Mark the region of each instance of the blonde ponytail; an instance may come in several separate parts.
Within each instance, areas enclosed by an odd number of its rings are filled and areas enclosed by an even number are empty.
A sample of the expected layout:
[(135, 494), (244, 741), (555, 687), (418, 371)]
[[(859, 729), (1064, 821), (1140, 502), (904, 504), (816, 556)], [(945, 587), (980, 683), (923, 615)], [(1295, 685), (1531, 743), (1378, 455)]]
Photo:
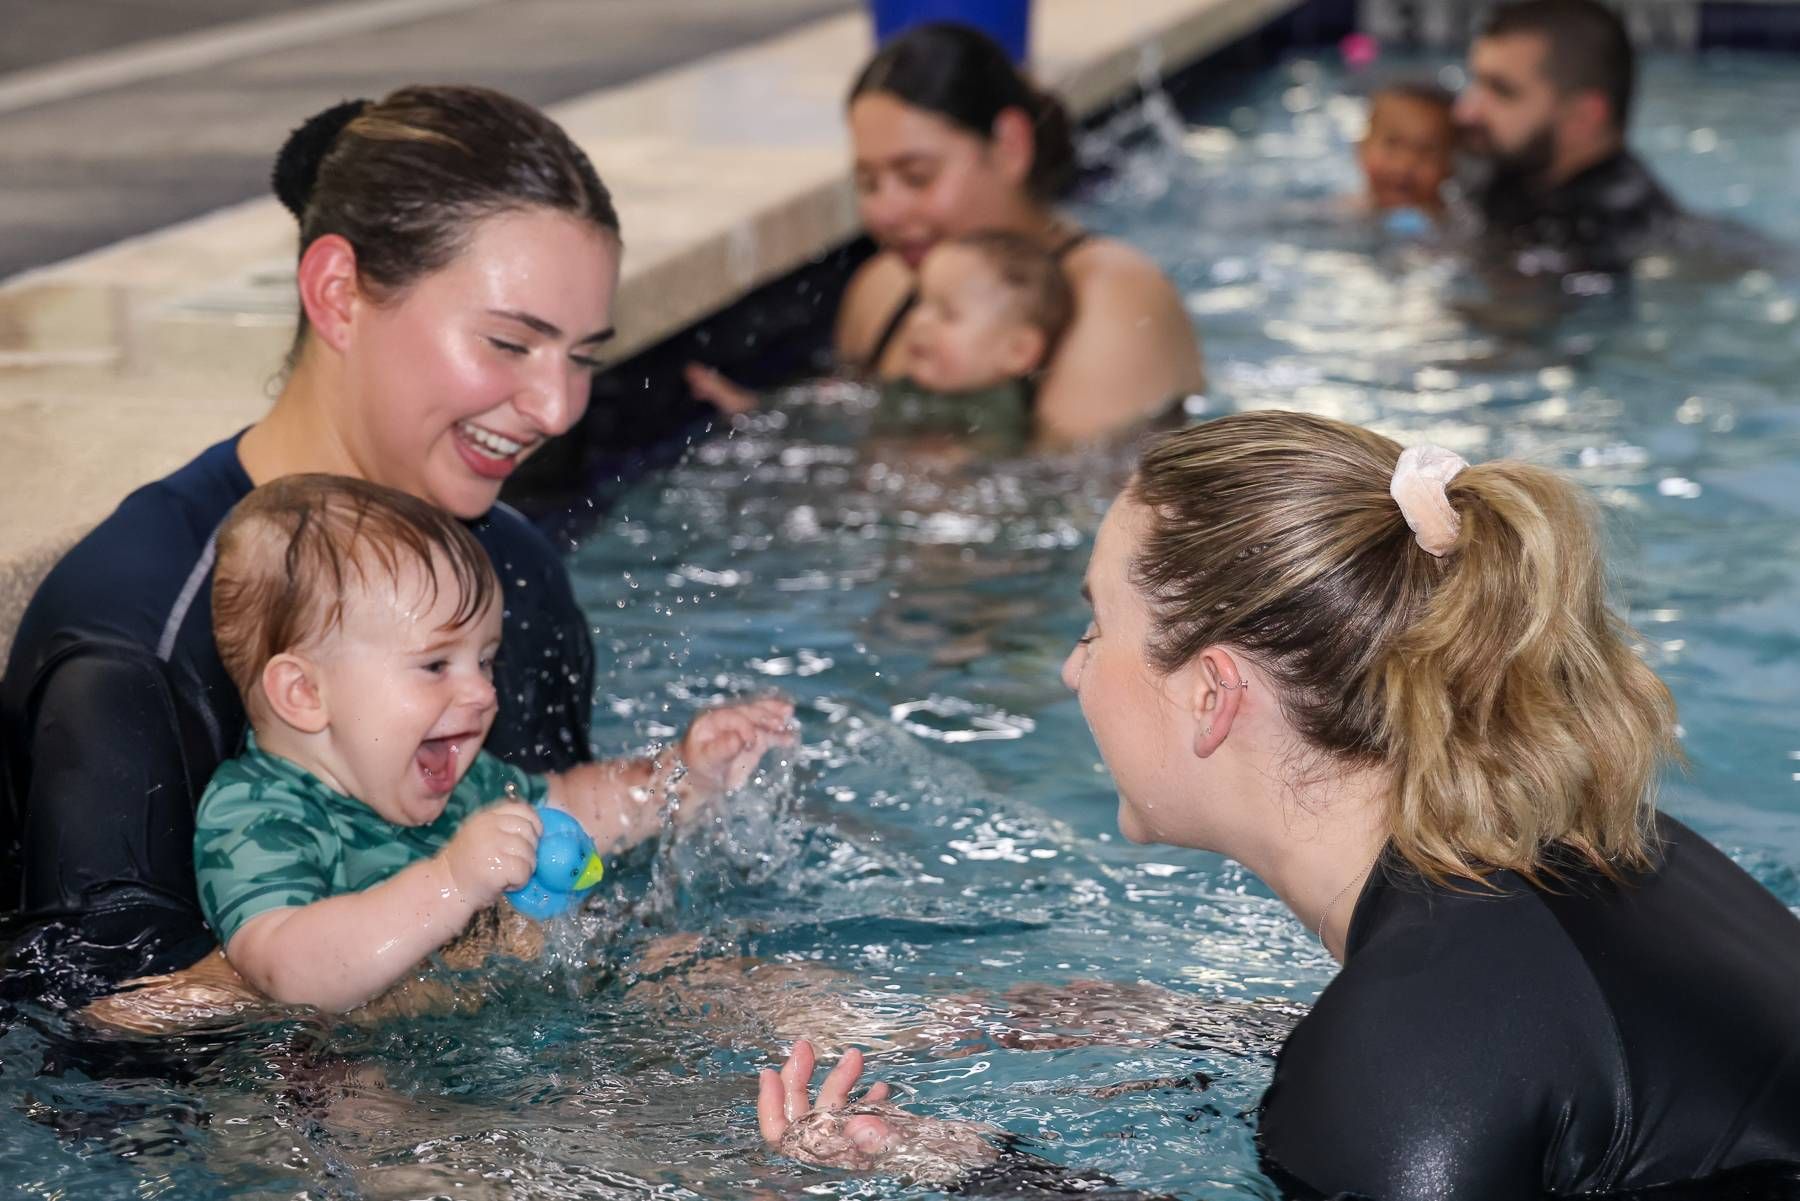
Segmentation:
[(1236, 414), (1156, 439), (1145, 452), (1131, 489), (1150, 516), (1131, 574), (1153, 613), (1149, 654), (1159, 670), (1174, 671), (1212, 643), (1237, 647), (1276, 683), (1286, 718), (1311, 746), (1346, 763), (1382, 768), (1392, 781), (1387, 822), (1394, 849), (1429, 879), (1480, 878), (1499, 868), (1540, 880), (1575, 858), (1613, 875), (1648, 864), (1655, 779), (1674, 749), (1674, 707), (1667, 689), (1633, 650), (1631, 632), (1610, 608), (1593, 516), (1583, 492), (1546, 470), (1508, 461), (1473, 466), (1454, 476), (1445, 492), (1460, 524), (1442, 558), (1423, 550), (1388, 491), (1401, 448), (1390, 439), (1343, 423), (1296, 413)]
[(1584, 494), (1549, 470), (1505, 461), (1467, 468), (1446, 489), (1462, 525), (1443, 572), (1416, 617), (1400, 630), (1369, 679), (1383, 706), (1381, 736), (1393, 782), (1389, 822), (1394, 841), (1408, 860), (1432, 878), (1479, 875), (1483, 869), (1508, 868), (1534, 879), (1565, 849), (1608, 874), (1648, 866), (1655, 778), (1662, 761), (1674, 754), (1674, 706), (1668, 690), (1631, 647), (1631, 633), (1609, 606), (1592, 508)]

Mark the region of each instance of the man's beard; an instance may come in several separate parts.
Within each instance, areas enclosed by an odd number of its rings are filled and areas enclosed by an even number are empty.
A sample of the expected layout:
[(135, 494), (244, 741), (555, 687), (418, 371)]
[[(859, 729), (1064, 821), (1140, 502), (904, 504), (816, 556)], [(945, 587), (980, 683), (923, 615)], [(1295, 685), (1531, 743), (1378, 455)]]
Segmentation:
[[(1502, 189), (1534, 191), (1540, 188), (1547, 177), (1555, 158), (1556, 140), (1554, 129), (1547, 124), (1515, 151), (1503, 151), (1495, 146), (1488, 155), (1491, 186)], [(1493, 140), (1487, 139), (1490, 147)]]

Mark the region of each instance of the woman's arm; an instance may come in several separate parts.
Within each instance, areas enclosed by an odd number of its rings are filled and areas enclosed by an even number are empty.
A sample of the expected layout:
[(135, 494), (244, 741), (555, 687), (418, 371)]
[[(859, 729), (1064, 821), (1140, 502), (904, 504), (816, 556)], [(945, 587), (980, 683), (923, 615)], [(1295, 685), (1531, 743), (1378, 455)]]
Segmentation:
[(146, 652), (108, 647), (78, 653), (57, 663), (37, 685), (25, 747), (7, 747), (7, 754), (22, 756), (8, 770), (28, 762), (30, 774), (17, 801), (21, 855), (18, 893), (5, 902), (18, 905), (27, 918), (69, 922), (80, 934), (60, 954), (80, 955), (79, 975), (109, 980), (188, 967), (203, 958), (215, 944), (198, 907), (193, 868), (193, 814), (196, 797), (213, 767), (211, 742), (196, 715), (182, 713), (165, 665)]
[(1067, 267), (1077, 297), (1077, 316), (1059, 348), (1038, 391), (1035, 412), (1040, 438), (1055, 445), (1101, 441), (1161, 414), (1172, 401), (1204, 389), (1205, 381), (1197, 334), (1172, 285), (1146, 257), (1119, 242), (1105, 241), (1082, 247), (1071, 255)]
[(897, 339), (889, 345), (885, 363), (867, 363), (878, 339), (897, 313), (916, 283), (915, 275), (898, 256), (883, 251), (863, 264), (853, 276), (840, 304), (834, 332), (834, 348), (839, 363), (846, 371), (859, 372), (872, 368), (876, 377), (885, 377), (898, 361)]

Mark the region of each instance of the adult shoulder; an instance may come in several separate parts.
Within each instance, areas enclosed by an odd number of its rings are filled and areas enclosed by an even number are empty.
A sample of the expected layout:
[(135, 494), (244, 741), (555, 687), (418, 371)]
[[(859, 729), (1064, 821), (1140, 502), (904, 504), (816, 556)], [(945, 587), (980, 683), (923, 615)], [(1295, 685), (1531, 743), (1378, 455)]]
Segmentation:
[(498, 502), (469, 526), (488, 551), (503, 579), (507, 562), (533, 573), (550, 573), (561, 579), (567, 575), (561, 556), (547, 535), (518, 510), (503, 502)]
[(1198, 336), (1174, 286), (1155, 263), (1137, 249), (1113, 238), (1092, 238), (1066, 257), (1064, 266), (1076, 295), (1077, 314), (1038, 390), (1037, 417), (1042, 431), (1051, 441), (1090, 441), (1112, 435), (1161, 413), (1182, 396), (1201, 391), (1205, 383)]
[(835, 351), (840, 362), (854, 368), (863, 368), (877, 341), (916, 285), (916, 275), (897, 254), (883, 250), (865, 262), (853, 275), (840, 304), (834, 335)]
[(1363, 900), (1356, 921), (1376, 928), (1285, 1043), (1261, 1115), (1260, 1140), (1271, 1173), (1293, 1190), (1330, 1195), (1344, 1192), (1404, 1201), (1414, 1198), (1508, 1198), (1588, 1191), (1612, 1173), (1621, 1130), (1622, 1048), (1602, 991), (1555, 918), (1528, 886), (1513, 881), (1503, 895), (1385, 886)]
[(70, 641), (90, 639), (137, 646), (166, 658), (171, 648), (164, 644), (179, 627), (184, 598), (190, 603), (209, 579), (211, 539), (220, 522), (251, 486), (235, 459), (235, 438), (212, 447), (173, 474), (138, 488), (62, 556), (38, 586), (17, 631), (13, 667), (23, 667), (22, 654), (42, 659)]

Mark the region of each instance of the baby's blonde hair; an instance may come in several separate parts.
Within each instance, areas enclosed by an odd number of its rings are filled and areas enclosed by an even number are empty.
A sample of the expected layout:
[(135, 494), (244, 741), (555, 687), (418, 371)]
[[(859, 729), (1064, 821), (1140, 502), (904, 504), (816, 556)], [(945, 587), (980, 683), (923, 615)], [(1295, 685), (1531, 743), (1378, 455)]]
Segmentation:
[(1615, 877), (1650, 864), (1654, 789), (1660, 767), (1675, 754), (1673, 698), (1634, 649), (1632, 631), (1610, 607), (1593, 516), (1585, 494), (1550, 470), (1507, 460), (1474, 465), (1455, 475), (1446, 492), (1462, 523), (1454, 545), (1441, 560), (1421, 549), (1387, 490), (1401, 449), (1392, 439), (1344, 423), (1297, 413), (1257, 412), (1229, 416), (1159, 438), (1147, 450), (1130, 490), (1148, 509), (1147, 532), (1130, 570), (1154, 615), (1148, 652), (1159, 671), (1174, 671), (1214, 643), (1239, 648), (1278, 684), (1285, 715), (1310, 746), (1332, 758), (1382, 768), (1392, 781), (1385, 818), (1394, 849), (1429, 879), (1476, 878), (1508, 868), (1537, 881), (1574, 856)]
[(297, 474), (279, 478), (254, 490), (234, 508), (217, 533), (212, 595), (214, 634), (222, 662), (249, 707), (259, 694), (262, 672), (272, 657), (314, 643), (339, 625), (352, 584), (398, 583), (408, 564), (423, 568), (429, 604), (437, 603), (440, 563), (447, 565), (460, 599), (448, 627), (459, 628), (483, 613), (499, 594), (499, 581), (483, 548), (466, 527), (450, 513), (401, 491), (355, 478), (324, 474)]
[(1006, 231), (981, 231), (952, 238), (948, 244), (966, 247), (981, 256), (1011, 296), (1018, 319), (1043, 334), (1044, 347), (1039, 364), (1049, 361), (1075, 317), (1076, 300), (1058, 257), (1029, 236)]

